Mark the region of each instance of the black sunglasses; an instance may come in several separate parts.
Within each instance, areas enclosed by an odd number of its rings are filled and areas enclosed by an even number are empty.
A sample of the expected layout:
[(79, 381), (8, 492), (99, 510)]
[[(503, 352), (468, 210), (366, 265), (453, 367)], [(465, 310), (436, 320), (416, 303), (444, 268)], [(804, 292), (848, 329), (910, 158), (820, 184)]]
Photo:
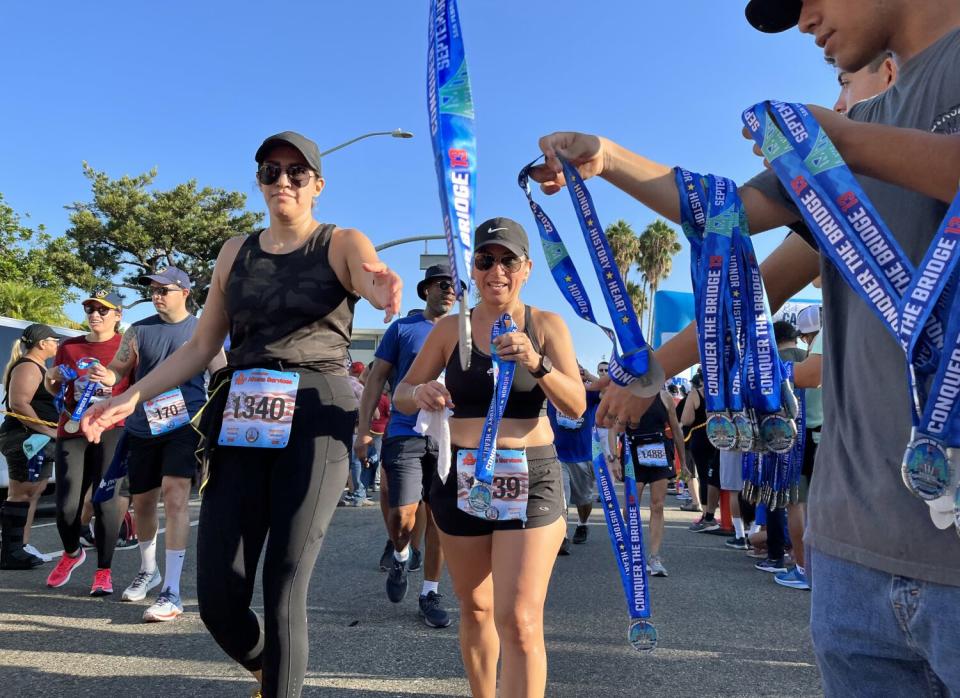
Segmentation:
[(156, 287), (151, 287), (150, 292), (151, 297), (154, 296), (159, 296), (164, 297), (173, 292), (182, 291), (178, 288)]
[(453, 290), (455, 287), (452, 281), (442, 280), (435, 282), (435, 285), (443, 292), (447, 292)]
[(507, 272), (514, 273), (520, 269), (524, 260), (516, 255), (505, 255), (498, 258), (493, 255), (484, 253), (479, 253), (474, 256), (474, 267), (479, 271), (488, 271), (496, 264), (502, 266)]
[(264, 185), (271, 185), (277, 182), (280, 178), (281, 174), (285, 172), (290, 182), (297, 188), (301, 188), (305, 186), (309, 183), (311, 176), (315, 174), (313, 170), (304, 165), (298, 164), (289, 165), (284, 169), (280, 165), (273, 163), (264, 163), (257, 169), (257, 178), (260, 183)]
[(101, 306), (97, 306), (87, 305), (83, 307), (86, 314), (90, 315), (94, 313), (98, 313), (101, 317), (105, 317), (112, 309)]

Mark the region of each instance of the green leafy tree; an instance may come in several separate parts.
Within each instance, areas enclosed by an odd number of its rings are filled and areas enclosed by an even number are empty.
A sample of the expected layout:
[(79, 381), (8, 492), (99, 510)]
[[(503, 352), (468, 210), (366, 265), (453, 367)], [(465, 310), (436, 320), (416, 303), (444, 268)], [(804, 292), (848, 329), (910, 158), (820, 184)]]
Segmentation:
[(63, 312), (63, 300), (59, 291), (52, 288), (43, 288), (12, 281), (1, 281), (0, 286), (0, 315), (12, 318), (44, 323), (77, 329), (82, 327), (78, 324), (70, 320)]
[(636, 313), (642, 329), (642, 324), (643, 314), (646, 309), (648, 304), (648, 300), (642, 287), (633, 281), (627, 280), (626, 282), (627, 290)]
[(69, 239), (51, 237), (42, 225), (34, 229), (24, 224), (20, 215), (0, 197), (0, 280), (30, 288), (35, 288), (50, 292), (44, 295), (45, 299), (57, 298), (61, 307), (67, 302), (78, 299), (76, 295), (70, 291), (70, 287), (81, 287), (93, 280), (89, 268), (78, 259), (75, 247)]
[(615, 263), (620, 271), (625, 281), (631, 268), (636, 262), (640, 249), (640, 241), (630, 224), (623, 219), (619, 219), (606, 228), (605, 233), (611, 248)]
[(682, 248), (678, 241), (676, 231), (661, 219), (657, 219), (646, 228), (640, 236), (639, 249), (637, 260), (637, 266), (643, 277), (645, 290), (649, 285), (648, 304), (648, 317), (647, 326), (652, 330), (653, 320), (655, 309), (655, 295), (660, 283), (669, 276), (672, 269), (672, 259)]
[(200, 186), (193, 179), (167, 190), (150, 190), (157, 171), (114, 179), (84, 163), (84, 174), (91, 182), (92, 201), (75, 203), (69, 206), (71, 227), (66, 231), (67, 238), (75, 243), (81, 260), (89, 266), (97, 277), (115, 286), (131, 289), (144, 298), (148, 297), (144, 287), (137, 282), (138, 278), (163, 266), (174, 265), (184, 270), (193, 280), (194, 290), (190, 298), (201, 307), (205, 300), (217, 254), (224, 241), (233, 236), (251, 234), (262, 224), (263, 214), (245, 211), (246, 194)]

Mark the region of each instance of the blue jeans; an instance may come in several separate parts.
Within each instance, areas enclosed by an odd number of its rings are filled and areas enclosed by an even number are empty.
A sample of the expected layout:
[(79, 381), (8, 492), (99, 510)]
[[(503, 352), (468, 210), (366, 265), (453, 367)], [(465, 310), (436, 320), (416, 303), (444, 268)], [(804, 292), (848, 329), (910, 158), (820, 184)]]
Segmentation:
[(960, 587), (941, 585), (889, 574), (821, 553), (814, 549), (809, 551), (812, 590), (811, 607), (811, 634), (826, 696), (960, 696)]
[(353, 495), (366, 498), (368, 488), (373, 485), (379, 463), (380, 444), (382, 440), (382, 436), (375, 436), (368, 449), (367, 456), (369, 467), (364, 468), (360, 460), (356, 458), (352, 449), (350, 457), (350, 468), (351, 478), (354, 488)]

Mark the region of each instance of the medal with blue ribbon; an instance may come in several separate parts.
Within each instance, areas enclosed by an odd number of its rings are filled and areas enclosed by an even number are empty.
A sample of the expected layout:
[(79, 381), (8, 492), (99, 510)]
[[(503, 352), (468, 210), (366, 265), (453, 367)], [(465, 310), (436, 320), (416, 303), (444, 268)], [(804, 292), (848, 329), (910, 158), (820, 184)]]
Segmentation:
[[(638, 319), (607, 239), (599, 222), (592, 199), (582, 179), (573, 166), (561, 159), (567, 185), (607, 308), (613, 321), (613, 330), (597, 323), (588, 294), (581, 281), (575, 266), (557, 229), (545, 212), (533, 199), (529, 183), (529, 171), (539, 158), (522, 169), (518, 177), (518, 184), (525, 193), (537, 225), (542, 247), (556, 285), (577, 315), (603, 330), (613, 345), (608, 371), (611, 380), (639, 397), (653, 397), (658, 395), (665, 379), (663, 371), (655, 359), (641, 332)], [(618, 351), (618, 341), (624, 352)]]
[(475, 214), (476, 162), (475, 115), (456, 0), (431, 0), (426, 84), (428, 113), (445, 235), (453, 285), (459, 300), (459, 355), (462, 368), (468, 369), (472, 349), (468, 302), (472, 286), (471, 267), (473, 224)]
[(494, 392), (482, 430), (477, 453), (474, 476), (475, 483), (469, 493), (470, 502), (479, 512), (489, 507), (492, 497), (491, 485), (493, 481), (496, 458), (496, 444), (498, 428), (503, 415), (512, 385), (517, 363), (499, 358), (494, 342), (501, 335), (517, 331), (517, 327), (509, 314), (504, 313), (492, 324), (490, 349), (493, 372)]
[(815, 118), (803, 105), (774, 102), (762, 102), (743, 112), (743, 121), (797, 206), (820, 247), (849, 285), (868, 305), (903, 348), (907, 356), (907, 379), (911, 395), (912, 434), (901, 465), (904, 482), (913, 493), (929, 502), (947, 495), (954, 484), (949, 445), (957, 439), (951, 432), (956, 421), (960, 390), (960, 366), (952, 359), (960, 344), (960, 320), (955, 309), (957, 255), (952, 237), (960, 231), (960, 196), (952, 203), (919, 269), (914, 269), (901, 248)]
[(651, 616), (650, 600), (642, 533), (642, 522), (640, 516), (635, 479), (625, 473), (624, 490), (627, 520), (623, 520), (613, 483), (599, 441), (598, 431), (593, 429), (593, 466), (610, 538), (626, 598), (630, 620), (627, 633), (628, 641), (636, 651), (650, 652), (657, 646), (657, 630), (649, 620)]
[[(101, 385), (97, 382), (88, 380), (71, 414), (69, 419), (64, 425), (64, 431), (70, 434), (74, 434), (79, 431), (80, 421), (90, 402), (96, 390)], [(80, 358), (76, 363), (77, 370), (86, 370), (99, 362), (96, 358)]]
[(63, 412), (65, 405), (66, 395), (68, 388), (70, 382), (75, 380), (78, 376), (76, 370), (65, 364), (59, 367), (59, 371), (61, 376), (60, 385), (54, 400), (56, 409), (58, 413)]

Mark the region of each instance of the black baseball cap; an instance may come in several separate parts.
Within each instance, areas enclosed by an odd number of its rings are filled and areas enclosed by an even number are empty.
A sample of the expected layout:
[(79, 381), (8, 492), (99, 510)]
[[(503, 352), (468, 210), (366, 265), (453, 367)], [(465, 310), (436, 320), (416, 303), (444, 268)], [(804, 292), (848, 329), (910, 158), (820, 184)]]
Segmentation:
[(750, 0), (745, 9), (745, 14), (748, 21), (753, 27), (762, 32), (769, 33), (778, 33), (789, 29), (798, 23), (802, 6), (802, 0)]
[[(429, 267), (426, 271), (423, 279), (416, 286), (417, 294), (422, 300), (426, 300), (426, 286), (434, 280), (445, 278), (452, 281), (452, 275), (450, 266), (444, 263), (440, 263)], [(466, 287), (463, 281), (461, 281), (461, 286), (464, 290)]]
[(319, 148), (313, 141), (299, 133), (291, 131), (285, 131), (269, 137), (263, 142), (256, 152), (255, 159), (258, 165), (262, 163), (271, 148), (277, 145), (285, 144), (296, 148), (303, 156), (311, 168), (321, 175), (321, 161)]
[(529, 257), (529, 240), (523, 227), (517, 222), (505, 217), (496, 217), (488, 220), (480, 224), (475, 231), (474, 250), (475, 252), (486, 246), (499, 244), (519, 256)]
[(165, 285), (175, 285), (182, 289), (187, 290), (192, 289), (192, 284), (187, 274), (178, 268), (173, 266), (159, 268), (153, 275), (144, 275), (139, 278), (139, 282), (145, 285), (151, 282), (156, 282)]
[(31, 347), (46, 339), (53, 339), (58, 340), (63, 339), (64, 336), (57, 333), (48, 325), (39, 323), (34, 323), (25, 328), (21, 336), (21, 340), (28, 344)]

